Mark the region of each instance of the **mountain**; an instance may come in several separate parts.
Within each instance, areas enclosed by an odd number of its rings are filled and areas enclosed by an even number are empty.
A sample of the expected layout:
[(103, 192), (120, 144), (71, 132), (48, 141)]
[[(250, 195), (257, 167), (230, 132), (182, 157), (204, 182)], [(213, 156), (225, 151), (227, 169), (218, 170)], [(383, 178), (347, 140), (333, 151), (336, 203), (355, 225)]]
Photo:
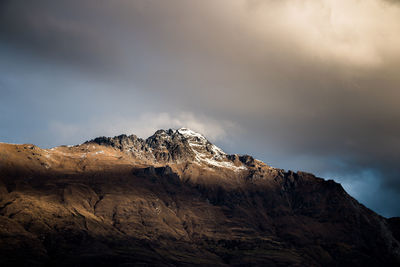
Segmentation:
[(341, 185), (331, 180), (325, 180), (308, 173), (288, 171), (271, 167), (247, 155), (227, 154), (200, 134), (185, 128), (175, 130), (159, 130), (146, 140), (133, 135), (122, 135), (114, 137), (99, 137), (76, 146), (62, 146), (44, 150), (32, 144), (18, 145), (0, 143), (0, 266), (194, 266), (400, 266), (400, 218), (384, 218), (365, 207), (345, 192)]

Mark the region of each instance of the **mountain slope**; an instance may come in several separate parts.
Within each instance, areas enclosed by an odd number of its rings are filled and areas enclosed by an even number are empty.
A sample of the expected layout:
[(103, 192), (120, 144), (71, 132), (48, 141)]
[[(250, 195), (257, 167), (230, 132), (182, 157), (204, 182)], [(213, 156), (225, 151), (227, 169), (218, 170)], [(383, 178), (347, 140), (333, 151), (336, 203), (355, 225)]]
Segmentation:
[(183, 128), (178, 130), (160, 130), (146, 140), (134, 136), (100, 137), (77, 146), (42, 149), (33, 145), (0, 144), (0, 262), (2, 266), (24, 265), (29, 266), (58, 265), (62, 266), (205, 265), (331, 266), (395, 266), (400, 264), (399, 227), (398, 218), (386, 219), (366, 208), (346, 193), (341, 186), (333, 181), (327, 181), (304, 172), (294, 172), (273, 168), (249, 156), (228, 155), (200, 134)]

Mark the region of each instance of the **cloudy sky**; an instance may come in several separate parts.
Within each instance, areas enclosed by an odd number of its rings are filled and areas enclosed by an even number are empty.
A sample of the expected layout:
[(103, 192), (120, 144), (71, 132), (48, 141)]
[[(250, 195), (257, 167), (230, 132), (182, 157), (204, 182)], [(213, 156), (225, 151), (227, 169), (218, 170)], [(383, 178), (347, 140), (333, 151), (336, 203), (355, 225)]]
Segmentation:
[(340, 182), (347, 191), (368, 207), (385, 216), (400, 216), (400, 2), (396, 0), (206, 0), (199, 1), (177, 0), (67, 0), (63, 1), (41, 0), (32, 1), (2, 0), (0, 6), (0, 142), (34, 143), (42, 147), (80, 143), (95, 136), (134, 133), (142, 137), (150, 136), (156, 129), (186, 126), (202, 133), (229, 153), (247, 153), (275, 167), (294, 170), (304, 170)]

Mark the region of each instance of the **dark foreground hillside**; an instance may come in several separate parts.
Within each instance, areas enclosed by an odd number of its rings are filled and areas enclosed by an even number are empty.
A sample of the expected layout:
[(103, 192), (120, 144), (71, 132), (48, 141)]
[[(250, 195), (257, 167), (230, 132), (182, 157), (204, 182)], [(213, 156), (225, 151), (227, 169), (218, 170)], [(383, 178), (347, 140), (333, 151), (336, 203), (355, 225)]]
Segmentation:
[[(226, 171), (216, 168), (211, 172), (195, 172), (195, 168), (185, 167), (193, 173), (192, 177), (182, 170), (181, 165), (172, 163), (151, 165), (141, 164), (125, 155), (119, 148), (102, 144), (94, 146), (83, 162), (77, 151), (84, 149), (83, 145), (73, 148), (59, 148), (60, 155), (29, 145), (4, 145), (0, 146), (0, 266), (183, 266), (187, 265), (278, 266), (400, 266), (399, 242), (400, 224), (399, 218), (385, 219), (360, 204), (345, 192), (341, 186), (333, 181), (327, 181), (302, 172), (295, 173), (270, 168), (263, 171), (251, 157), (243, 157), (239, 159), (246, 167), (243, 173), (230, 176)], [(223, 178), (219, 181), (217, 175), (220, 171)], [(196, 165), (197, 170), (206, 167)], [(53, 162), (45, 161), (52, 156)]]

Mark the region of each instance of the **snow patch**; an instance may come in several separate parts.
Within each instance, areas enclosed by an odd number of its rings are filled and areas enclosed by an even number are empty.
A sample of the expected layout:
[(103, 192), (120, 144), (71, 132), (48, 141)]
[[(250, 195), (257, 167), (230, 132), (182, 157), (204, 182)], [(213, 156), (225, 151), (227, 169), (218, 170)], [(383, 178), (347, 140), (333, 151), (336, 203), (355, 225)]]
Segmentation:
[(202, 135), (199, 133), (198, 133), (186, 128), (181, 128), (176, 131), (184, 136), (184, 137), (189, 138), (199, 138), (201, 140), (206, 140), (206, 138)]
[(195, 162), (199, 164), (203, 164), (210, 165), (216, 167), (223, 168), (227, 168), (236, 171), (247, 169), (245, 166), (236, 166), (231, 162), (227, 159), (226, 154), (223, 150), (216, 146), (212, 144), (202, 135), (189, 129), (185, 128), (181, 128), (176, 131), (184, 136), (187, 140), (192, 150), (195, 154)]
[(219, 157), (223, 155), (227, 155), (226, 154), (223, 150), (218, 147), (214, 145), (212, 145), (211, 149), (213, 153)]
[(188, 141), (189, 145), (193, 148), (193, 147), (202, 148), (202, 147), (206, 148), (207, 145), (211, 145), (211, 153), (219, 157), (227, 154), (223, 151), (223, 150), (216, 146), (210, 143), (202, 134), (198, 133), (186, 128), (181, 128), (177, 130), (177, 132), (183, 135)]
[(208, 156), (203, 153), (201, 153), (194, 149), (192, 149), (195, 154), (195, 159), (197, 163), (201, 164), (201, 163), (205, 164), (210, 165), (221, 168), (227, 168), (232, 170), (236, 172), (237, 171), (248, 169), (244, 166), (235, 166), (232, 162), (226, 161), (217, 161), (216, 159), (222, 160), (220, 159), (222, 158), (220, 155), (212, 157), (213, 158), (206, 157)]
[(245, 170), (247, 168), (244, 166), (235, 166), (232, 162), (222, 161), (217, 161), (212, 159), (204, 158), (203, 157), (202, 161), (210, 165), (211, 165), (222, 168), (227, 168), (232, 169), (235, 171)]

